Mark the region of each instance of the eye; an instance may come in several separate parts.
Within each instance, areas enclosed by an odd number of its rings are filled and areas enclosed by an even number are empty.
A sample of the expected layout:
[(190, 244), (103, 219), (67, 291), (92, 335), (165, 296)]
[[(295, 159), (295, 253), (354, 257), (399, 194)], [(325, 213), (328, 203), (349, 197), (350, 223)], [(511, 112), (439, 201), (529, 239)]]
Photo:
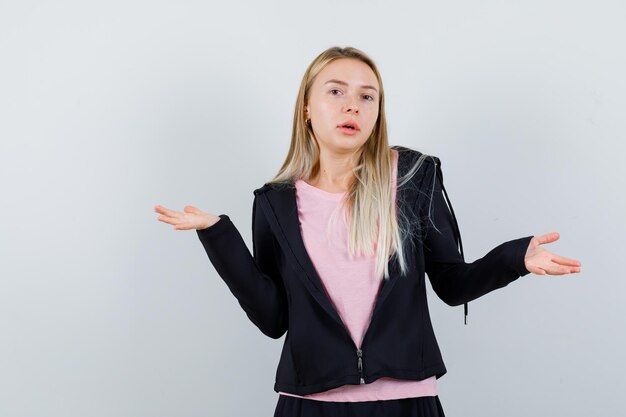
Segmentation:
[(330, 92), (332, 95), (336, 95), (337, 94), (333, 94), (333, 90), (334, 91), (340, 92), (340, 90), (336, 89), (331, 89)]
[[(368, 101), (372, 101), (375, 99), (370, 95), (364, 95)], [(367, 98), (368, 97), (370, 98)]]

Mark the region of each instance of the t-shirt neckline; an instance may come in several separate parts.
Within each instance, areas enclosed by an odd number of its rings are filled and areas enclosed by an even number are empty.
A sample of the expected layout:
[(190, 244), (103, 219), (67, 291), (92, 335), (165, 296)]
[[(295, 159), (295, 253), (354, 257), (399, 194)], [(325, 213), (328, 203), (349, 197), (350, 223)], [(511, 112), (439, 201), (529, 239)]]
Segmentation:
[(325, 198), (333, 200), (339, 200), (347, 194), (347, 191), (343, 192), (330, 192), (314, 186), (301, 179), (300, 179), (296, 181), (297, 186), (304, 188), (310, 192)]

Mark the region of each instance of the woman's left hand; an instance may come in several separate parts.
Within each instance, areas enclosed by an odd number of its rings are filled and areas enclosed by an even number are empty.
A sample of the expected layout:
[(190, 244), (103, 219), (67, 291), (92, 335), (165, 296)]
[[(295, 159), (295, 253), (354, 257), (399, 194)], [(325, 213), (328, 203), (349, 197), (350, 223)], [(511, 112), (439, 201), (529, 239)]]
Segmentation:
[(559, 239), (560, 235), (556, 232), (552, 232), (541, 236), (534, 236), (531, 240), (524, 259), (525, 265), (528, 271), (538, 275), (561, 275), (571, 273), (578, 273), (582, 264), (578, 261), (557, 255), (541, 247), (540, 245), (553, 242)]

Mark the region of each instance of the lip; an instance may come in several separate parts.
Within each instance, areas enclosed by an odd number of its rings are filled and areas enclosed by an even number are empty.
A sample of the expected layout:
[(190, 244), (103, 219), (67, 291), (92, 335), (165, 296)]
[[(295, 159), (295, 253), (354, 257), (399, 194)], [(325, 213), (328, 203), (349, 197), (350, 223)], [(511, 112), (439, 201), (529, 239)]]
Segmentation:
[(357, 129), (351, 129), (347, 127), (339, 126), (336, 128), (342, 133), (348, 135), (355, 135), (360, 131)]
[[(337, 127), (342, 133), (350, 135), (353, 135), (360, 131), (359, 125), (354, 121), (352, 120), (346, 120), (338, 125)], [(351, 126), (352, 128), (353, 129), (346, 127), (347, 126)]]

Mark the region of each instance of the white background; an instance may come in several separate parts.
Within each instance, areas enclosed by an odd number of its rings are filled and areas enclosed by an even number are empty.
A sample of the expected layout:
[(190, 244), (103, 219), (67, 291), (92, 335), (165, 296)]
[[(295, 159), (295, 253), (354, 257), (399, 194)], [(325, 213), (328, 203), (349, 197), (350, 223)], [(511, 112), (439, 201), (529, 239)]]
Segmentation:
[(391, 145), (404, 145), (441, 158), (446, 187), (458, 219), (467, 261), (474, 261), (505, 240), (559, 231), (562, 239), (545, 248), (583, 262), (582, 273), (564, 276), (527, 276), (470, 304), (469, 325), (463, 326), (463, 307), (449, 308), (429, 290), (429, 305), (448, 372), (438, 383), (446, 416), (604, 416), (621, 414), (626, 352), (623, 261), (626, 109), (626, 7), (621, 1), (482, 1), (394, 2), (372, 1), (120, 1), (92, 2), (60, 0), (0, 2), (0, 416), (129, 416), (272, 416), (278, 396), (272, 389), (282, 341), (269, 339), (254, 327), (212, 267), (194, 231), (176, 231), (156, 220), (155, 204), (181, 210), (188, 203), (215, 214), (229, 214), (251, 249), (251, 193), (274, 175), (287, 154), (297, 88), (307, 66), (318, 53), (331, 46), (354, 46), (368, 53), (378, 65), (384, 81)]

